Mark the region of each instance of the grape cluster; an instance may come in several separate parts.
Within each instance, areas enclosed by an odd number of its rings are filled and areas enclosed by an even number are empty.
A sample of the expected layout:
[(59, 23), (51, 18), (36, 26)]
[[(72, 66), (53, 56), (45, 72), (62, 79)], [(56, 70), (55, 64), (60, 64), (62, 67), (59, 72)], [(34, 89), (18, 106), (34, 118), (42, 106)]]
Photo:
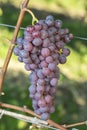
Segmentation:
[(69, 42), (70, 42), (73, 37), (73, 36), (69, 31), (68, 29), (62, 29), (62, 21), (58, 19), (59, 20), (54, 20), (53, 16), (49, 15), (50, 16), (47, 16), (45, 20), (40, 20), (33, 26), (27, 26), (24, 32), (24, 36), (17, 39), (17, 45), (14, 49), (14, 53), (18, 56), (18, 60), (25, 63), (25, 68), (27, 71), (31, 71), (30, 77), (31, 85), (29, 88), (30, 95), (29, 95), (32, 100), (32, 105), (36, 114), (40, 115), (43, 120), (47, 120), (49, 117), (49, 113), (53, 113), (55, 110), (54, 105), (54, 101), (53, 103), (54, 98), (53, 96), (56, 90), (56, 86), (58, 82), (59, 76), (59, 70), (58, 65), (60, 64), (64, 64), (66, 61), (66, 57), (70, 54), (70, 50), (67, 48), (65, 48), (65, 44)]

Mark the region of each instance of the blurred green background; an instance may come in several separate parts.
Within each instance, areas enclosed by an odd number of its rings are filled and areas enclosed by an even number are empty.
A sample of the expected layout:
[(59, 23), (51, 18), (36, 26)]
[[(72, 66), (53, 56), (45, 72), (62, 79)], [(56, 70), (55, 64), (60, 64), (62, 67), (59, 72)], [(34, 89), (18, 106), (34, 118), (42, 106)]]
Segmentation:
[[(68, 58), (66, 64), (60, 66), (60, 70), (61, 74), (60, 79), (55, 96), (55, 106), (56, 110), (50, 117), (52, 120), (61, 124), (65, 124), (74, 123), (82, 121), (87, 120), (87, 41), (85, 41), (77, 39), (73, 39), (68, 45), (68, 46), (71, 50), (71, 54)], [(87, 37), (87, 1), (85, 0), (30, 0), (28, 6), (33, 12), (38, 19), (44, 19), (47, 15), (51, 14), (52, 15), (57, 19), (61, 19), (63, 22), (63, 28), (69, 28), (70, 32), (71, 32), (76, 36)], [(29, 99), (29, 97), (28, 88), (30, 84), (29, 81), (29, 74), (24, 69), (24, 65), (20, 63), (17, 61), (17, 57), (13, 54), (6, 74), (5, 79), (3, 86), (3, 90), (5, 93), (5, 95), (0, 97), (0, 101), (3, 102), (15, 105), (22, 106), (26, 105), (29, 109), (33, 109), (31, 105), (31, 99)], [(16, 1), (10, 0), (0, 0), (0, 23), (10, 24), (12, 25), (16, 25), (17, 20), (20, 10), (20, 5), (22, 2), (22, 0), (14, 0)], [(0, 25), (0, 67), (2, 66), (9, 46), (9, 41), (12, 38), (14, 29), (13, 29), (6, 27), (1, 27)], [(28, 128), (30, 124), (12, 118), (7, 116), (3, 116), (3, 117), (0, 121), (0, 130), (28, 130)], [(27, 12), (22, 23), (22, 26), (25, 27), (31, 24), (32, 18)], [(87, 130), (87, 126), (80, 126), (75, 128), (82, 130)], [(20, 30), (19, 35), (20, 36), (24, 32)]]

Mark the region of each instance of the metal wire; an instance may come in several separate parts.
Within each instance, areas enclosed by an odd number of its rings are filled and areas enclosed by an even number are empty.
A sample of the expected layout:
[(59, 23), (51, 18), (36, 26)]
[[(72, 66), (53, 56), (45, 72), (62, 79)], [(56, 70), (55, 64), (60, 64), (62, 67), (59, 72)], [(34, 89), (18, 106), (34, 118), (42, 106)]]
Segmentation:
[[(5, 24), (1, 24), (0, 22), (0, 26), (12, 28), (16, 28), (16, 26)], [(24, 27), (20, 27), (21, 31), (22, 30), (26, 29)]]
[[(5, 24), (0, 23), (0, 26), (12, 28), (16, 28), (16, 26)], [(74, 34), (74, 38), (77, 39), (83, 40), (87, 41), (87, 38), (85, 37), (75, 36)], [(21, 30), (25, 30), (25, 28), (24, 27), (20, 27)]]

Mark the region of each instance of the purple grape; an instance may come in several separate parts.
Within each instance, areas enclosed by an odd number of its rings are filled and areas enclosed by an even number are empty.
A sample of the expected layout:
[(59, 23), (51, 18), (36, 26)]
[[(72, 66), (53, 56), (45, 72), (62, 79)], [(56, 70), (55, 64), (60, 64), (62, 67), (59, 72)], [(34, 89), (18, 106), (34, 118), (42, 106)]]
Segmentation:
[(29, 57), (25, 58), (23, 58), (23, 62), (26, 64), (31, 64), (32, 62), (31, 58)]
[(52, 78), (50, 82), (50, 83), (52, 86), (56, 86), (58, 82), (58, 79), (56, 78)]
[(45, 91), (45, 87), (40, 85), (37, 85), (37, 92), (43, 93)]
[(52, 102), (53, 99), (52, 96), (48, 95), (46, 95), (45, 98), (46, 103), (50, 104), (48, 103)]
[(19, 48), (17, 47), (15, 47), (14, 50), (13, 50), (15, 55), (18, 56), (19, 54)]
[(56, 42), (56, 46), (60, 49), (64, 47), (65, 43), (62, 41), (58, 41), (60, 42)]
[(41, 38), (34, 38), (33, 42), (32, 40), (33, 45), (38, 46), (39, 46), (43, 43), (42, 42)]
[(46, 17), (45, 23), (49, 26), (53, 26), (54, 24), (54, 20), (53, 16), (50, 15)]
[(32, 33), (33, 37), (33, 38), (38, 37), (40, 37), (40, 32), (38, 31), (36, 31)]
[(24, 38), (26, 40), (29, 42), (31, 42), (33, 39), (33, 37), (29, 32), (28, 35), (25, 35)]
[(54, 43), (55, 42), (55, 38), (56, 37), (52, 36), (50, 37), (49, 38), (50, 42)]
[(38, 80), (38, 76), (37, 76), (36, 72), (32, 72), (30, 75), (30, 80), (34, 82), (36, 82)]
[(43, 57), (46, 57), (50, 55), (50, 50), (47, 48), (42, 48), (41, 53)]
[(55, 37), (55, 41), (58, 42), (60, 41), (60, 37), (59, 34), (56, 34)]
[(37, 69), (37, 74), (38, 78), (39, 78), (43, 79), (44, 77), (43, 73), (41, 69), (39, 69), (38, 71)]
[(36, 31), (40, 31), (42, 29), (42, 25), (38, 23), (37, 22), (34, 26)]
[(33, 107), (38, 108), (38, 102), (34, 99), (32, 102)]
[(43, 47), (49, 47), (50, 43), (50, 42), (49, 38), (47, 38), (43, 40)]
[(56, 91), (56, 87), (51, 87), (49, 92), (52, 96)]
[(48, 32), (45, 30), (41, 30), (41, 39), (46, 39), (48, 36)]
[(26, 58), (29, 57), (29, 52), (24, 50), (20, 50), (19, 53), (19, 54), (22, 58)]
[(28, 71), (32, 70), (30, 68), (30, 64), (25, 64), (25, 69)]
[(48, 63), (52, 63), (53, 61), (53, 60), (52, 56), (48, 56), (47, 58), (46, 56), (46, 62)]
[(41, 107), (45, 107), (46, 105), (46, 103), (45, 99), (40, 99), (38, 102), (38, 106)]
[(44, 113), (49, 111), (49, 110), (48, 106), (44, 107), (40, 107), (39, 109), (41, 113)]
[(35, 100), (37, 100), (37, 101), (41, 99), (42, 94), (40, 92), (36, 92), (35, 95)]
[(27, 32), (32, 33), (34, 30), (34, 26), (27, 26), (26, 29)]
[(25, 52), (26, 51), (32, 51), (33, 47), (33, 45), (32, 44), (28, 42), (28, 43), (23, 44)]
[(23, 62), (23, 58), (19, 56), (18, 55), (18, 60), (19, 62)]
[(43, 61), (44, 59), (44, 58), (41, 54), (39, 57), (40, 61)]
[(29, 90), (31, 94), (35, 94), (36, 90), (37, 87), (35, 85), (31, 85), (29, 88)]
[(63, 48), (63, 54), (66, 56), (70, 55), (70, 50), (67, 48)]
[(49, 64), (45, 62), (47, 61), (42, 60), (44, 61), (41, 61), (41, 65), (42, 69), (43, 67), (47, 67), (48, 65)]
[(33, 63), (31, 65), (30, 63), (30, 68), (33, 70), (37, 68), (37, 65)]
[(22, 37), (18, 37), (16, 41), (17, 44), (22, 44), (23, 40), (23, 38)]
[(40, 115), (41, 114), (40, 109), (38, 109), (34, 111), (36, 114)]
[(45, 84), (45, 80), (43, 79), (38, 79), (37, 83), (40, 85), (44, 86)]
[(63, 54), (61, 54), (58, 59), (60, 60), (58, 61), (62, 64), (66, 63), (66, 56)]
[(54, 71), (56, 69), (56, 65), (53, 61), (53, 63), (49, 63), (48, 68), (52, 71)]
[(46, 76), (50, 74), (50, 69), (48, 68), (43, 68), (42, 71), (42, 73)]
[(56, 20), (55, 23), (55, 27), (60, 28), (61, 28), (62, 24), (62, 21), (60, 20)]
[(50, 36), (52, 36), (56, 34), (57, 33), (57, 29), (54, 27), (50, 27), (48, 30), (49, 37)]
[(49, 113), (43, 113), (42, 115), (41, 113), (41, 118), (42, 120), (46, 120), (49, 119)]

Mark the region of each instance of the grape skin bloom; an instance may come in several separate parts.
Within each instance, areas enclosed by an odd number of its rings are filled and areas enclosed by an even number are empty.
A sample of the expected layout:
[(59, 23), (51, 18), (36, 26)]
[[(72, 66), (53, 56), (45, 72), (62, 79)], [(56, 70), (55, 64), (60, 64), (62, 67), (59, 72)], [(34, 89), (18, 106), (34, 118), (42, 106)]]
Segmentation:
[(29, 96), (32, 100), (32, 106), (34, 110), (35, 113), (41, 116), (41, 119), (46, 120), (50, 118), (50, 113), (52, 113), (55, 111), (54, 102), (54, 95), (56, 91), (56, 87), (58, 84), (60, 71), (59, 73), (59, 64), (63, 64), (66, 63), (67, 59), (67, 55), (68, 57), (70, 54), (70, 50), (64, 46), (72, 40), (73, 36), (66, 27), (66, 29), (63, 29), (62, 26), (62, 21), (58, 19), (54, 21), (54, 17), (50, 15), (48, 16), (47, 16), (45, 20), (40, 20), (32, 26), (27, 26), (25, 30), (24, 31), (24, 36), (22, 37), (17, 38), (16, 45), (14, 48), (14, 54), (19, 57), (18, 58), (19, 61), (24, 63), (24, 66), (26, 71), (30, 71), (30, 74), (29, 79), (31, 84), (29, 87)]

